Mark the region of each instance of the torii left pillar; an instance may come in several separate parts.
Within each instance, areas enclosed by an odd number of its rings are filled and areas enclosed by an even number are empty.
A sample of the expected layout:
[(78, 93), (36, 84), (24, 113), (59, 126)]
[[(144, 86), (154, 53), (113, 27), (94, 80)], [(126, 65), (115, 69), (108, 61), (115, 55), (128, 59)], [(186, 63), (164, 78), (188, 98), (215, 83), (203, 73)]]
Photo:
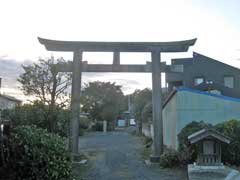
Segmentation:
[(82, 69), (81, 71), (82, 61), (82, 51), (80, 50), (76, 50), (78, 51), (74, 51), (73, 60), (72, 82), (72, 87), (71, 106), (71, 114), (70, 123), (69, 142), (69, 147), (70, 151), (74, 154), (77, 154), (78, 152), (78, 143), (79, 139), (78, 138), (79, 134), (79, 130), (80, 110), (80, 103), (81, 83), (81, 77)]

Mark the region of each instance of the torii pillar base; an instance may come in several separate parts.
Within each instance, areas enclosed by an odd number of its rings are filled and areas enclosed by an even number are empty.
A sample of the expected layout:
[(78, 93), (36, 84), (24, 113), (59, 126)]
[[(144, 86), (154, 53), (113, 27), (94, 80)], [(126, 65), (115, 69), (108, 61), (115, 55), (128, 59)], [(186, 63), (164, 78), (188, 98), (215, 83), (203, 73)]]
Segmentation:
[(150, 162), (153, 163), (159, 163), (160, 161), (160, 156), (156, 156), (152, 155), (150, 157)]

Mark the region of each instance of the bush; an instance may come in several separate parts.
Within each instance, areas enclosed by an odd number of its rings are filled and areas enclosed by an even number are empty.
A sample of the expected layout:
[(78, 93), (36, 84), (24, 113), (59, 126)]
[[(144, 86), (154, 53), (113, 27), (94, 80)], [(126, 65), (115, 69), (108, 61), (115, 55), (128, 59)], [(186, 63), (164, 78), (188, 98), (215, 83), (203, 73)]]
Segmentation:
[(231, 138), (231, 141), (229, 145), (225, 144), (222, 145), (222, 158), (223, 162), (239, 166), (240, 164), (240, 121), (236, 120), (233, 119), (220, 124), (216, 125), (216, 129), (220, 132), (227, 136)]
[(9, 110), (4, 110), (2, 113), (2, 117), (5, 119), (10, 119), (14, 127), (25, 125), (31, 126), (33, 125), (39, 128), (47, 129), (50, 133), (50, 131), (66, 138), (69, 127), (70, 115), (70, 111), (65, 109), (57, 108), (56, 109), (52, 114), (54, 116), (52, 124), (50, 123), (50, 119), (49, 106), (45, 105), (38, 101), (36, 101), (32, 104), (25, 104), (21, 106), (17, 106), (13, 109)]
[(153, 143), (153, 141), (151, 137), (144, 136), (144, 146), (147, 148), (151, 147)]
[(182, 163), (185, 164), (193, 162), (197, 157), (197, 149), (195, 145), (191, 145), (188, 140), (188, 136), (204, 128), (212, 127), (212, 125), (204, 123), (203, 121), (198, 122), (194, 121), (185, 126), (178, 135), (179, 147), (178, 149), (181, 154)]
[(168, 150), (163, 153), (160, 157), (160, 166), (165, 168), (169, 168), (176, 167), (180, 165), (179, 153), (177, 151), (170, 149), (172, 150)]
[(212, 125), (204, 123), (203, 121), (198, 122), (194, 121), (190, 123), (185, 126), (178, 135), (179, 147), (179, 151), (181, 151), (189, 147), (190, 145), (188, 140), (188, 136), (204, 128), (211, 127), (212, 127)]
[(90, 120), (86, 117), (80, 117), (80, 121), (79, 125), (80, 123), (80, 128), (84, 129), (88, 129), (90, 124)]
[(97, 122), (92, 126), (92, 130), (95, 131), (103, 131), (103, 122), (99, 121)]
[[(231, 141), (229, 145), (227, 144), (222, 144), (222, 161), (230, 164), (239, 166), (240, 164), (240, 121), (236, 120), (233, 119), (222, 123), (220, 123), (215, 126), (210, 125), (203, 122), (193, 122), (184, 127), (178, 135), (179, 143), (179, 151), (182, 153), (180, 154), (184, 153), (189, 157), (184, 160), (179, 160), (182, 161), (191, 162), (196, 159), (197, 154), (197, 150), (195, 145), (191, 145), (188, 141), (187, 137), (193, 133), (198, 131), (204, 128), (209, 127), (213, 128), (227, 136), (231, 138)], [(182, 156), (183, 158), (184, 159), (184, 156)]]
[(32, 179), (41, 180), (45, 179), (52, 180), (66, 180), (70, 178), (71, 174), (71, 161), (70, 156), (67, 152), (65, 148), (65, 144), (62, 138), (57, 135), (48, 133), (47, 130), (42, 129), (34, 127), (26, 126), (20, 126), (15, 128), (11, 137), (10, 142), (11, 143), (10, 150), (10, 159), (8, 163), (8, 168), (12, 169), (15, 179), (34, 180)]
[(85, 132), (85, 130), (81, 128), (79, 128), (79, 136), (83, 136)]

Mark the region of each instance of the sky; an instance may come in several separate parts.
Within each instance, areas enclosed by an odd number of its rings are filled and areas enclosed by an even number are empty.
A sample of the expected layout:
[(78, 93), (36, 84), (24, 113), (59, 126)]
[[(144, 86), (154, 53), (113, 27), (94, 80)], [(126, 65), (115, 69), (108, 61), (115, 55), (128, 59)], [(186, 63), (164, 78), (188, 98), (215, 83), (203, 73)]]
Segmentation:
[[(187, 53), (163, 54), (162, 61), (166, 61), (169, 65), (171, 58), (191, 57), (193, 51), (197, 52), (226, 63), (240, 68), (240, 0), (132, 0), (33, 0), (2, 0), (0, 3), (0, 61), (6, 62), (10, 64), (14, 62), (19, 69), (16, 71), (16, 75), (9, 81), (6, 75), (8, 71), (4, 70), (4, 66), (0, 67), (0, 74), (3, 78), (3, 91), (10, 94), (14, 92), (18, 91), (18, 83), (13, 83), (19, 73), (21, 73), (21, 63), (28, 62), (36, 62), (39, 57), (63, 57), (67, 60), (72, 60), (72, 53), (49, 52), (38, 42), (37, 37), (59, 40), (86, 41), (148, 41), (153, 42), (186, 40), (188, 39), (197, 38), (197, 42)], [(105, 81), (115, 81), (122, 86), (125, 93), (131, 93), (137, 88), (141, 89), (147, 87), (151, 87), (151, 74), (111, 74), (83, 74), (83, 82), (98, 80)], [(126, 64), (143, 64), (150, 60), (150, 54), (146, 53), (121, 53), (121, 63)], [(112, 63), (112, 53), (84, 53), (83, 60), (87, 60), (90, 63)]]

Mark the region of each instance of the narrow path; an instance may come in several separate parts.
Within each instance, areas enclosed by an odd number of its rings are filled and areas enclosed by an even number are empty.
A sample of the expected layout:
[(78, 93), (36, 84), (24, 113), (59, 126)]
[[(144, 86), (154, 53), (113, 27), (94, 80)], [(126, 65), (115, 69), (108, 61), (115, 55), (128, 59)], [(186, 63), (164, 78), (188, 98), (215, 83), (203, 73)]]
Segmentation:
[(164, 170), (157, 166), (153, 166), (145, 165), (142, 155), (143, 147), (142, 143), (139, 137), (134, 136), (126, 132), (122, 131), (118, 131), (116, 132), (111, 132), (104, 134), (99, 132), (97, 133), (90, 133), (84, 136), (79, 139), (79, 147), (80, 151), (89, 153), (94, 155), (90, 162), (92, 166), (85, 175), (83, 179), (90, 180), (161, 180), (182, 180), (186, 179), (186, 172), (182, 170)]

